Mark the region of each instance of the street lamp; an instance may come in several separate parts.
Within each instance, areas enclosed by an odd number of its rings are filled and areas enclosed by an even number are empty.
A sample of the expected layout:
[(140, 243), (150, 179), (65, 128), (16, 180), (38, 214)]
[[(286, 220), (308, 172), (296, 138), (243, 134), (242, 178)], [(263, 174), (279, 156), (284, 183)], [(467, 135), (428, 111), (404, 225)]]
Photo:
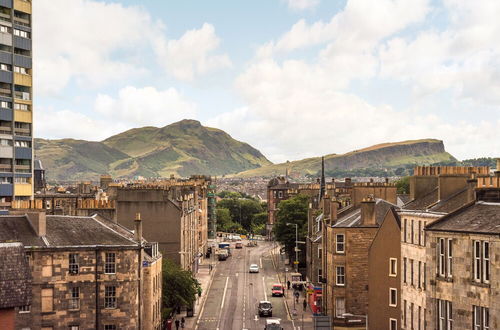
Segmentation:
[(298, 271), (298, 236), (298, 224), (290, 223), (286, 223), (287, 226), (295, 226), (296, 235), (295, 244), (295, 266), (297, 273)]
[(365, 324), (365, 329), (368, 330), (368, 315), (357, 315), (349, 313), (344, 313), (343, 312), (342, 317), (362, 317), (366, 319)]

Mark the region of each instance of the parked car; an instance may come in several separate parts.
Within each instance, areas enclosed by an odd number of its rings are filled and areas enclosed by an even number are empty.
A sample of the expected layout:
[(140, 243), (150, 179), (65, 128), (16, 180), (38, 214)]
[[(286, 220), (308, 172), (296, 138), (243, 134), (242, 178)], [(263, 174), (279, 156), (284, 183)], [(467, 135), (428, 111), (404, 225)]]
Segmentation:
[(271, 302), (267, 301), (260, 301), (258, 305), (258, 312), (259, 316), (267, 316), (272, 317), (272, 306)]
[(272, 296), (283, 296), (284, 294), (284, 289), (282, 285), (280, 284), (273, 284), (272, 289)]
[(259, 273), (259, 266), (256, 264), (251, 264), (249, 268), (249, 273)]
[(236, 242), (235, 245), (235, 249), (242, 249), (242, 243), (240, 242)]

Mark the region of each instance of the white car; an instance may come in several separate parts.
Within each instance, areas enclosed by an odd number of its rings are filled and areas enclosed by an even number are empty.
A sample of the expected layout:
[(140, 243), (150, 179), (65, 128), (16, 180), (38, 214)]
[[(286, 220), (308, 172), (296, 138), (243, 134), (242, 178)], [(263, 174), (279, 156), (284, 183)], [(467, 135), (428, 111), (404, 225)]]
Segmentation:
[(259, 273), (259, 266), (256, 264), (251, 264), (249, 268), (249, 273)]

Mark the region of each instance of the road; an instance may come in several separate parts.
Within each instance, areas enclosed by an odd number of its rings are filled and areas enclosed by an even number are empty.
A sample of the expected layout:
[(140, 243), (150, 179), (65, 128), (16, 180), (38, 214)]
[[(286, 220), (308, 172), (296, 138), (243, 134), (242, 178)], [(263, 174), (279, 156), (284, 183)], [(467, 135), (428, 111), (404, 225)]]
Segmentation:
[[(273, 318), (280, 318), (283, 329), (293, 329), (293, 323), (289, 320), (283, 297), (271, 297), (271, 286), (275, 283), (279, 283), (278, 276), (273, 266), (270, 253), (271, 242), (259, 242), (258, 247), (249, 247), (245, 246), (241, 249), (232, 249), (232, 256), (225, 261), (220, 261), (217, 266), (215, 275), (204, 304), (200, 313), (196, 329), (217, 329), (222, 330), (231, 329), (265, 329), (265, 317), (259, 317), (257, 309), (258, 301), (267, 300), (271, 302), (273, 307)], [(261, 268), (259, 273), (248, 273), (250, 264), (257, 264)]]

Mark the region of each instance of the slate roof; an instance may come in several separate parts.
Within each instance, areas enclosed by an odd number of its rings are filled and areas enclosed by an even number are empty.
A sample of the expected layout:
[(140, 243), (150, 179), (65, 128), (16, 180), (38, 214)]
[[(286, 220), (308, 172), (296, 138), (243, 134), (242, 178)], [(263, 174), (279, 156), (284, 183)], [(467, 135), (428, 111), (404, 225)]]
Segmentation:
[[(364, 227), (361, 222), (361, 210), (360, 205), (356, 207), (346, 211), (336, 222), (332, 227), (336, 228), (351, 227)], [(399, 207), (393, 204), (382, 199), (375, 199), (376, 202), (375, 207), (375, 216), (377, 225), (380, 226), (382, 223), (388, 210), (392, 207), (399, 209)]]
[(432, 190), (432, 191), (418, 199), (415, 199), (406, 204), (402, 207), (405, 210), (429, 210), (427, 209), (438, 201), (438, 189), (437, 187)]
[[(398, 206), (402, 206), (410, 202), (410, 198), (409, 194), (397, 194), (398, 203)], [(402, 203), (401, 205), (399, 204)]]
[(22, 243), (17, 242), (15, 243), (0, 243), (0, 309), (18, 307), (28, 305), (31, 303), (31, 275), (25, 252)]
[(93, 246), (97, 245), (120, 246), (135, 246), (136, 244), (133, 239), (133, 233), (122, 226), (97, 215), (90, 217), (58, 216), (49, 216), (46, 216), (46, 236), (42, 239), (36, 235), (26, 216), (0, 216), (0, 241), (15, 240), (21, 241), (26, 246), (50, 247), (73, 246)]
[(469, 204), (443, 217), (426, 227), (426, 230), (439, 231), (464, 232), (486, 234), (500, 235), (500, 203), (490, 203), (481, 201), (473, 204)]
[(431, 211), (438, 212), (449, 213), (461, 207), (467, 203), (467, 195), (469, 189), (465, 188), (453, 194), (449, 197), (443, 200), (438, 202), (429, 209)]

